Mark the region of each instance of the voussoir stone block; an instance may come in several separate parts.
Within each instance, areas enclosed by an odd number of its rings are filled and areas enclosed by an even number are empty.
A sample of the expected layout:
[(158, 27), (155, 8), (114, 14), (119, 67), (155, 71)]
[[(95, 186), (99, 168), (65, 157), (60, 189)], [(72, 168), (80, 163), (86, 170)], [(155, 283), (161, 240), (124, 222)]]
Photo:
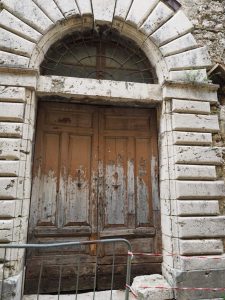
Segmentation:
[(55, 2), (63, 13), (65, 17), (68, 17), (74, 15), (78, 15), (79, 13), (79, 11), (75, 1), (65, 0), (55, 0)]
[(23, 55), (29, 57), (30, 57), (35, 45), (34, 43), (27, 40), (9, 31), (2, 28), (0, 28), (0, 46), (2, 50), (5, 50), (10, 52), (14, 52), (16, 54)]
[(0, 51), (0, 62), (1, 66), (14, 67), (24, 67), (24, 68), (28, 67), (29, 63), (29, 58), (22, 56), (6, 52), (2, 51)]
[(153, 9), (159, 0), (153, 0), (149, 1), (141, 0), (134, 0), (131, 7), (126, 20), (138, 26), (139, 27), (145, 20), (145, 19)]
[[(186, 51), (191, 49), (197, 47), (197, 43), (195, 39), (191, 33), (189, 33), (177, 39), (173, 41), (172, 41), (161, 47), (160, 48), (161, 53), (165, 56), (173, 55), (178, 53)], [(204, 76), (204, 78), (207, 78), (207, 76)]]
[(94, 15), (95, 20), (102, 21), (110, 22), (113, 20), (113, 16), (115, 5), (115, 0), (92, 0), (93, 9)]
[(147, 19), (141, 27), (140, 29), (147, 35), (149, 35), (158, 28), (172, 16), (174, 12), (166, 5), (162, 2), (159, 2), (152, 12), (150, 14)]
[(169, 20), (163, 25), (155, 32), (151, 35), (151, 39), (159, 46), (165, 44), (170, 41), (179, 37), (182, 35), (191, 31), (193, 27), (192, 23), (189, 20), (184, 13), (180, 10)]
[(177, 198), (180, 199), (219, 199), (225, 196), (225, 188), (224, 181), (215, 181), (211, 182), (207, 181), (178, 181), (177, 179), (176, 184), (176, 188)]
[(91, 0), (76, 0), (76, 2), (80, 11), (82, 15), (87, 14), (92, 14)]
[(188, 82), (197, 82), (202, 83), (207, 82), (207, 76), (206, 69), (201, 69), (197, 70), (186, 70), (170, 71), (169, 74), (169, 80), (175, 81)]
[(212, 63), (210, 58), (206, 47), (202, 47), (200, 48), (199, 48), (187, 51), (177, 54), (172, 55), (165, 58), (165, 60), (170, 71), (171, 70), (176, 70), (195, 67), (204, 68), (209, 67), (213, 64)]
[[(115, 17), (121, 18), (121, 19), (125, 20), (126, 17), (128, 13), (130, 7), (132, 3), (132, 0), (117, 0), (117, 2), (115, 12)], [(82, 1), (84, 0), (79, 0)]]
[(174, 113), (172, 116), (172, 125), (174, 130), (190, 131), (205, 132), (217, 132), (220, 130), (219, 125), (218, 116), (216, 115), (212, 115), (188, 114), (184, 114)]
[(49, 1), (41, 0), (33, 0), (33, 2), (37, 4), (44, 12), (54, 23), (60, 20), (64, 19), (64, 17), (60, 10), (56, 4), (54, 0), (47, 0)]
[(53, 24), (53, 23), (36, 4), (31, 0), (25, 0), (21, 1), (13, 0), (2, 0), (4, 7), (16, 16), (26, 23), (29, 24), (38, 31), (42, 33), (45, 33)]

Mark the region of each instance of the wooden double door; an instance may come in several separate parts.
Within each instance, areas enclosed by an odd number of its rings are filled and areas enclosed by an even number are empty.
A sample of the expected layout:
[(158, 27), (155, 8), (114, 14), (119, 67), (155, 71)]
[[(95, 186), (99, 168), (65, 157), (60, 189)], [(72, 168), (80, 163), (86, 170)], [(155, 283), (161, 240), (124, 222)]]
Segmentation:
[[(157, 128), (156, 113), (154, 109), (147, 109), (93, 106), (40, 101), (38, 112), (33, 175), (32, 194), (29, 225), (29, 243), (42, 243), (89, 240), (120, 237), (130, 240), (135, 252), (159, 253), (161, 249), (160, 221), (158, 187)], [(63, 279), (62, 290), (71, 291), (75, 289), (72, 264), (76, 264), (75, 257), (79, 254), (82, 258), (83, 271), (80, 280), (80, 289), (90, 289), (89, 283), (93, 278), (96, 247), (81, 247), (77, 249), (49, 249), (29, 252), (27, 256), (27, 267), (25, 291), (29, 293), (35, 289), (39, 272), (41, 261), (45, 261), (45, 269), (44, 276), (48, 283), (43, 283), (43, 292), (53, 292), (57, 290), (58, 265), (63, 264)], [(108, 288), (109, 278), (111, 269), (112, 247), (106, 245), (99, 250), (97, 288), (102, 289)], [(160, 257), (140, 257), (134, 259), (132, 270), (132, 276), (161, 272)], [(115, 271), (117, 275), (115, 287), (120, 287), (121, 279), (125, 275), (126, 261), (126, 249), (121, 245), (116, 245), (115, 249), (117, 256)]]

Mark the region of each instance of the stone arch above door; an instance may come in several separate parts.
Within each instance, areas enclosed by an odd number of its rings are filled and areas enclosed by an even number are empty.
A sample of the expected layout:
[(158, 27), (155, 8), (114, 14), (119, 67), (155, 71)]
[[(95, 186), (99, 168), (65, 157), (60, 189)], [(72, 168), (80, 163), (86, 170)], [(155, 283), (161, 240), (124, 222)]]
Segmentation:
[[(222, 239), (225, 235), (224, 216), (220, 215), (219, 202), (225, 195), (224, 181), (217, 176), (216, 167), (221, 165), (223, 161), (222, 149), (213, 145), (212, 135), (220, 130), (217, 115), (211, 113), (210, 105), (217, 102), (217, 86), (210, 84), (207, 79), (206, 70), (211, 64), (206, 47), (199, 47), (192, 33), (192, 25), (176, 1), (140, 0), (78, 0), (74, 1), (56, 0), (26, 0), (22, 1), (12, 0), (1, 0), (0, 23), (0, 120), (1, 166), (0, 170), (1, 226), (0, 242), (26, 242), (30, 195), (32, 150), (35, 121), (36, 95), (56, 94), (69, 98), (80, 93), (85, 97), (112, 100), (132, 98), (135, 102), (147, 101), (154, 105), (162, 104), (159, 135), (160, 139), (160, 186), (162, 217), (163, 251), (163, 274), (173, 286), (192, 287), (194, 282), (196, 287), (211, 287), (212, 277), (217, 287), (224, 287), (224, 247)], [(69, 79), (45, 78), (39, 75), (39, 67), (46, 53), (52, 44), (68, 33), (85, 27), (91, 28), (106, 23), (134, 40), (143, 50), (156, 70), (160, 85), (133, 85), (126, 82), (117, 85), (113, 82), (90, 80)], [(176, 292), (176, 299), (207, 299), (221, 296), (220, 293), (199, 293), (182, 290)], [(14, 260), (11, 276), (15, 276), (15, 281), (19, 290), (22, 270)], [(207, 255), (204, 262), (196, 257), (199, 253)], [(217, 255), (218, 265), (209, 255)], [(193, 256), (189, 261), (185, 260), (184, 255)], [(210, 276), (205, 276), (206, 267), (210, 272)], [(85, 89), (89, 84), (91, 89)], [(12, 287), (11, 292), (15, 293)]]
[(52, 43), (57, 40), (68, 32), (79, 28), (96, 26), (105, 22), (125, 35), (130, 37), (137, 42), (145, 52), (156, 69), (160, 82), (165, 80), (202, 81), (207, 81), (205, 69), (211, 65), (209, 56), (206, 47), (199, 47), (191, 32), (193, 28), (192, 24), (185, 15), (177, 1), (161, 1), (155, 0), (149, 1), (141, 0), (84, 0), (68, 1), (64, 2), (61, 0), (47, 2), (40, 0), (27, 0), (22, 3), (14, 0), (1, 0), (2, 8), (0, 15), (1, 23), (0, 37), (1, 61), (1, 66), (19, 68), (38, 69), (44, 55)]

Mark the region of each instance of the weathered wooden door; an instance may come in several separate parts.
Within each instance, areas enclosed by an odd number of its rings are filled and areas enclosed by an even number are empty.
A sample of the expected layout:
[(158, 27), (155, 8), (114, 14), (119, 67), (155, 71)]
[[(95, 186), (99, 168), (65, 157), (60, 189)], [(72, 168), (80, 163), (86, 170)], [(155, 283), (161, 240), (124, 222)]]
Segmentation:
[[(156, 126), (156, 114), (154, 109), (115, 108), (47, 102), (40, 102), (38, 114), (33, 175), (33, 181), (29, 228), (29, 242), (40, 243), (63, 241), (86, 240), (102, 238), (124, 237), (131, 241), (134, 251), (141, 252), (160, 252), (160, 222), (159, 217)], [(29, 253), (27, 260), (26, 291), (31, 293), (37, 283), (38, 271), (42, 258), (46, 259), (52, 267), (46, 268), (45, 276), (48, 283), (44, 286), (43, 291), (48, 292), (56, 291), (59, 260), (64, 266), (65, 271), (63, 290), (73, 290), (75, 282), (72, 275), (74, 271), (72, 267), (76, 251), (71, 249), (64, 249), (62, 254), (61, 250), (49, 251), (38, 251)], [(99, 249), (98, 288), (103, 289), (108, 288), (108, 275), (111, 270), (112, 247), (106, 246)], [(88, 267), (83, 270), (84, 277), (79, 286), (83, 289), (90, 289), (89, 283), (93, 277), (96, 249), (84, 247), (77, 250)], [(133, 275), (155, 272), (160, 272), (160, 261), (156, 256), (148, 259), (142, 257), (134, 261)], [(119, 244), (115, 250), (119, 255), (116, 261), (117, 287), (126, 266), (126, 251)]]

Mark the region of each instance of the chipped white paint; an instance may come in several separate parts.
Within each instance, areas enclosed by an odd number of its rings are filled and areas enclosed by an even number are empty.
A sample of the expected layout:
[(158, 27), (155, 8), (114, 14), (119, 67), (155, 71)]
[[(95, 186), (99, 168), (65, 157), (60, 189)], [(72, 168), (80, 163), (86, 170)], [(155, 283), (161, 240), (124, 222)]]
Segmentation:
[(106, 212), (105, 210), (106, 225), (111, 225), (116, 224), (120, 225), (125, 224), (125, 215), (126, 193), (126, 186), (124, 170), (123, 165), (118, 165), (112, 164), (110, 165), (106, 165), (105, 170), (105, 181), (106, 183), (105, 190)]

